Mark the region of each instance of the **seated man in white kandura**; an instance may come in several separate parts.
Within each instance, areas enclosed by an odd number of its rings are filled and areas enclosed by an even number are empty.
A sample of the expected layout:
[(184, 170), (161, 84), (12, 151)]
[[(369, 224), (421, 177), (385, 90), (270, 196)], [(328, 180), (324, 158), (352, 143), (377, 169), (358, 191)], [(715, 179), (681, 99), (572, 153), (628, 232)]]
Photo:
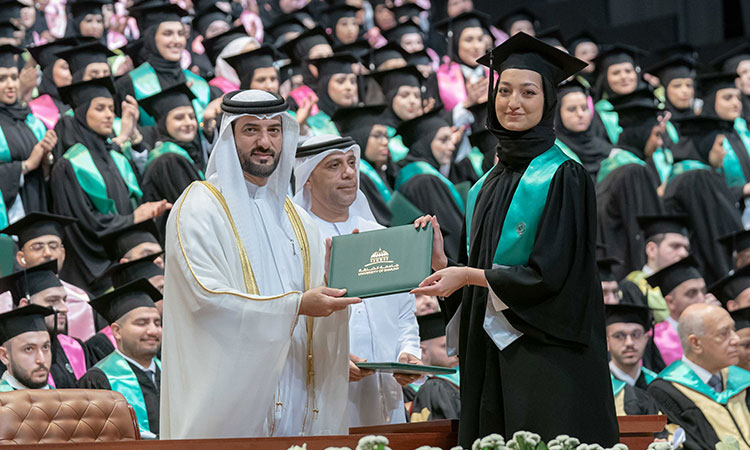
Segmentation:
[(340, 434), (348, 434), (347, 400), (349, 363), (348, 306), (362, 300), (342, 297), (346, 291), (324, 287), (325, 246), (311, 217), (287, 197), (298, 138), (298, 124), (286, 111), (288, 106), (282, 98), (263, 91), (251, 90), (227, 95), (222, 102), (223, 120), (206, 172), (206, 181), (191, 184), (176, 202), (167, 224), (161, 403), (161, 435), (162, 439)]

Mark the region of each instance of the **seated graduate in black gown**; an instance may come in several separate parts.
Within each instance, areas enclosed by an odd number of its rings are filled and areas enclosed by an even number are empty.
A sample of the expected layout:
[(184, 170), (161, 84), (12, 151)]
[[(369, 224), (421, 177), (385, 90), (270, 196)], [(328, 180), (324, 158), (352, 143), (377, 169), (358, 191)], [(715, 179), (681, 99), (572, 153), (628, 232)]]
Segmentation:
[(268, 45), (264, 45), (259, 48), (232, 56), (224, 59), (238, 74), (240, 81), (240, 89), (257, 89), (262, 90), (276, 94), (279, 94), (279, 70), (274, 64), (275, 60), (279, 59), (279, 55), (274, 48)]
[(381, 225), (387, 226), (391, 225), (391, 214), (388, 205), (392, 197), (396, 169), (390, 157), (390, 152), (388, 146), (389, 141), (386, 122), (382, 117), (387, 105), (369, 105), (364, 107), (342, 108), (333, 115), (333, 120), (343, 135), (351, 136), (354, 141), (363, 149), (360, 160), (360, 189), (365, 195), (375, 218)]
[(41, 70), (41, 80), (37, 88), (38, 95), (27, 104), (36, 117), (40, 119), (48, 129), (53, 129), (61, 116), (70, 111), (70, 107), (64, 103), (59, 93), (58, 89), (71, 83), (71, 74), (64, 60), (58, 57), (57, 53), (70, 48), (78, 44), (78, 38), (62, 38), (46, 44), (28, 47), (28, 51)]
[(67, 4), (69, 16), (66, 25), (65, 36), (78, 38), (89, 37), (106, 42), (104, 17), (102, 9), (105, 2), (98, 0), (75, 0)]
[(48, 131), (43, 122), (33, 115), (31, 111), (20, 99), (19, 72), (17, 66), (17, 56), (24, 51), (11, 45), (2, 45), (0, 49), (0, 135), (4, 137), (0, 142), (0, 190), (2, 194), (1, 216), (13, 222), (34, 211), (44, 212), (48, 211), (48, 197), (45, 179), (50, 167), (48, 156), (58, 138), (54, 131)]
[(664, 195), (664, 206), (669, 213), (687, 215), (691, 232), (691, 249), (707, 284), (712, 284), (727, 274), (732, 267), (731, 253), (718, 239), (742, 227), (740, 214), (737, 208), (732, 194), (718, 171), (722, 166), (725, 150), (722, 144), (722, 136), (731, 130), (732, 122), (710, 117), (697, 116), (675, 120), (680, 133), (680, 139), (673, 149), (675, 161)]
[(523, 33), (517, 33), (480, 60), (500, 74), (490, 96), (489, 128), (498, 139), (499, 163), (473, 187), (469, 194), (467, 224), (461, 241), (459, 262), (467, 266), (451, 266), (440, 248), (441, 235), (432, 216), (419, 219), (415, 226), (424, 226), (430, 220), (435, 228), (432, 266), (437, 272), (423, 281), (412, 293), (447, 297), (443, 309), (452, 319), (447, 328), (448, 342), (457, 342), (461, 371), (461, 420), (459, 426), (459, 443), (464, 446), (492, 432), (510, 436), (518, 430), (533, 430), (545, 441), (563, 433), (608, 447), (619, 440), (605, 345), (604, 307), (596, 264), (596, 208), (593, 182), (585, 168), (565, 155), (554, 143), (554, 118), (557, 100), (555, 86), (587, 64)]
[(154, 303), (162, 298), (160, 293), (145, 279), (139, 279), (91, 301), (92, 307), (105, 317), (110, 324), (118, 348), (86, 372), (79, 382), (80, 388), (112, 390), (121, 393), (134, 408), (141, 436), (145, 438), (156, 438), (159, 433), (159, 422), (161, 363), (156, 356), (160, 347), (162, 334), (161, 317)]
[(453, 259), (457, 258), (461, 244), (460, 237), (465, 207), (464, 199), (451, 181), (446, 176), (451, 167), (452, 155), (456, 147), (452, 127), (442, 116), (440, 110), (435, 110), (411, 120), (402, 123), (396, 130), (410, 150), (401, 162), (401, 168), (395, 182), (395, 189), (424, 214), (432, 215), (438, 217), (445, 240), (444, 245), (446, 254)]
[[(2, 374), (0, 378), (0, 392), (8, 392), (23, 389), (49, 389), (49, 372), (52, 360), (51, 341), (45, 321), (46, 316), (54, 314), (54, 310), (36, 305), (30, 305), (0, 314), (0, 370)], [(30, 358), (28, 354), (30, 348), (35, 357)]]
[[(159, 238), (159, 233), (154, 221), (150, 220), (141, 221), (121, 228), (114, 229), (98, 235), (107, 257), (110, 261), (124, 263), (145, 257), (153, 254), (160, 253), (163, 251)], [(159, 257), (153, 261), (163, 269), (164, 265), (163, 258)]]
[[(124, 130), (120, 136), (110, 140), (114, 115), (113, 85), (110, 78), (100, 78), (71, 85), (62, 89), (63, 98), (74, 107), (75, 120), (71, 125), (81, 137), (80, 141), (66, 151), (61, 159), (56, 162), (50, 180), (55, 213), (77, 218), (78, 222), (65, 229), (66, 260), (61, 273), (66, 280), (96, 293), (108, 287), (95, 285), (95, 281), (110, 264), (96, 233), (103, 233), (160, 216), (172, 206), (166, 200), (144, 203), (138, 207), (142, 192), (128, 159), (119, 151), (135, 128), (135, 121), (129, 120), (132, 125), (129, 132)], [(137, 117), (138, 111), (132, 104), (123, 101), (123, 116)]]
[(728, 252), (732, 257), (733, 268), (739, 269), (750, 265), (750, 230), (744, 230), (744, 228), (740, 228), (740, 229), (719, 238), (719, 242), (723, 244)]

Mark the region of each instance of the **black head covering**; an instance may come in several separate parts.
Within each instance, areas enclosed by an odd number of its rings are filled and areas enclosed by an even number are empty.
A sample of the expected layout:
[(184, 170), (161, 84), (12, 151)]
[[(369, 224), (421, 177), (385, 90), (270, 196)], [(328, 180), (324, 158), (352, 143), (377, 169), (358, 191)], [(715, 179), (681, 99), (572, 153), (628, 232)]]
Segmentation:
[(387, 105), (381, 104), (343, 108), (339, 108), (333, 116), (332, 119), (341, 133), (341, 134), (350, 136), (359, 146), (361, 150), (361, 158), (372, 164), (372, 161), (367, 160), (365, 152), (372, 127), (377, 124), (386, 125), (382, 117)]
[(112, 284), (115, 289), (119, 288), (129, 283), (142, 278), (147, 280), (155, 276), (164, 275), (164, 270), (155, 264), (154, 260), (164, 254), (163, 251), (134, 260), (123, 263), (113, 263), (99, 278), (104, 280), (111, 279)]
[(539, 18), (532, 12), (529, 9), (521, 7), (508, 12), (499, 18), (495, 23), (496, 26), (507, 34), (510, 34), (510, 29), (514, 23), (520, 20), (526, 20), (532, 23), (535, 29), (538, 29)]
[(4, 0), (0, 2), (0, 19), (20, 19), (21, 15), (21, 11), (26, 5), (16, 0)]
[(424, 38), (423, 32), (419, 26), (415, 22), (408, 20), (384, 32), (385, 37), (389, 42), (394, 43), (400, 46), (401, 39), (404, 35), (411, 34), (419, 34)]
[(304, 158), (316, 155), (332, 149), (343, 149), (355, 145), (355, 143), (351, 137), (347, 136), (342, 136), (340, 137), (333, 137), (329, 140), (323, 141), (325, 142), (311, 143), (309, 140), (302, 144), (298, 145), (296, 152), (296, 158)]
[(711, 64), (715, 66), (717, 70), (723, 72), (736, 73), (738, 65), (743, 61), (750, 60), (750, 43), (744, 42), (739, 45), (722, 54), (711, 61)]
[(750, 265), (735, 271), (733, 269), (730, 273), (713, 284), (708, 289), (722, 304), (726, 309), (728, 301), (734, 300), (744, 291), (750, 287)]
[(485, 34), (489, 32), (489, 16), (478, 11), (468, 11), (451, 18), (447, 18), (435, 24), (436, 29), (446, 36), (448, 45), (448, 56), (455, 62), (469, 66), (475, 67), (476, 63), (472, 61), (460, 61), (458, 54), (458, 45), (460, 37), (464, 30), (468, 28), (482, 28)]
[(650, 137), (653, 126), (658, 123), (658, 116), (661, 110), (657, 107), (657, 101), (648, 87), (644, 86), (643, 88), (637, 89), (632, 93), (611, 99), (614, 109), (618, 114), (619, 125), (624, 129), (618, 139), (617, 146), (628, 151), (645, 160), (645, 155), (644, 151), (646, 143)]
[(156, 308), (155, 301), (161, 300), (162, 296), (160, 292), (150, 284), (148, 280), (141, 278), (116, 289), (90, 301), (91, 307), (105, 318), (110, 324), (115, 322), (134, 309), (141, 307), (149, 307)]
[(41, 264), (15, 272), (0, 279), (0, 292), (10, 291), (11, 293), (13, 304), (17, 306), (22, 298), (29, 298), (34, 295), (49, 288), (56, 287), (63, 287), (57, 275), (57, 260), (51, 260)]
[(684, 282), (693, 279), (702, 279), (703, 277), (699, 271), (697, 263), (691, 254), (689, 256), (653, 274), (647, 278), (648, 284), (653, 287), (659, 287), (664, 296), (668, 295), (677, 287)]
[(162, 22), (182, 22), (182, 18), (188, 16), (187, 12), (175, 4), (169, 3), (153, 4), (155, 3), (143, 3), (129, 9), (130, 16), (135, 18), (138, 25), (139, 29), (144, 30), (154, 27), (158, 27)]
[(370, 54), (376, 51), (371, 46), (367, 39), (357, 39), (356, 41), (349, 44), (339, 44), (333, 47), (334, 53), (351, 53), (359, 60), (365, 64), (369, 65), (368, 60), (370, 60)]
[(419, 316), (417, 318), (419, 329), (420, 341), (425, 341), (436, 338), (441, 337), (446, 335), (446, 325), (442, 315), (440, 312), (436, 312), (427, 315)]
[(716, 72), (712, 73), (704, 73), (699, 75), (697, 80), (699, 92), (704, 102), (701, 114), (707, 116), (718, 117), (715, 108), (715, 103), (716, 95), (719, 90), (730, 88), (736, 88), (735, 80), (738, 76), (733, 72), (729, 73), (725, 72)]
[(359, 10), (360, 9), (343, 3), (340, 4), (334, 4), (323, 10), (325, 25), (329, 28), (334, 29), (338, 22), (342, 18), (355, 18)]
[(646, 242), (657, 235), (668, 233), (674, 233), (689, 237), (688, 223), (688, 217), (685, 215), (644, 215), (636, 217), (639, 226), (643, 232), (643, 238)]
[(557, 26), (553, 26), (537, 32), (535, 37), (540, 40), (550, 45), (557, 47), (561, 47), (565, 48), (565, 40), (559, 27)]
[(739, 330), (747, 328), (750, 328), (750, 307), (746, 307), (730, 312), (731, 317), (735, 322), (735, 330)]
[(226, 46), (236, 39), (248, 36), (245, 30), (244, 26), (240, 25), (209, 39), (204, 39), (203, 44), (206, 55), (210, 58), (211, 63), (215, 65), (220, 54)]
[(303, 22), (295, 15), (283, 15), (276, 21), (265, 27), (264, 31), (267, 36), (270, 36), (275, 44), (280, 44), (279, 40), (289, 32), (301, 33), (308, 29)]
[(622, 44), (602, 46), (598, 55), (593, 61), (595, 65), (596, 83), (595, 90), (599, 98), (613, 98), (619, 96), (610, 87), (607, 80), (607, 72), (609, 67), (613, 65), (628, 62), (632, 64), (635, 70), (639, 70), (639, 59), (647, 53), (633, 46)]
[(598, 40), (593, 34), (588, 31), (584, 30), (570, 38), (568, 47), (570, 54), (575, 55), (575, 52), (578, 45), (589, 42), (594, 44), (598, 46)]
[(310, 50), (317, 45), (322, 44), (332, 44), (330, 38), (322, 28), (318, 27), (305, 31), (291, 40), (283, 44), (279, 49), (295, 62), (300, 63), (307, 60)]
[(273, 47), (265, 44), (256, 49), (226, 58), (225, 61), (238, 73), (240, 80), (240, 89), (249, 89), (256, 69), (274, 67), (274, 61), (280, 57)]
[(741, 229), (723, 236), (718, 239), (728, 250), (730, 253), (734, 252), (739, 253), (750, 248), (750, 230)]
[[(491, 91), (488, 104), (488, 128), (498, 140), (498, 156), (505, 164), (526, 166), (533, 158), (550, 148), (555, 142), (554, 123), (557, 101), (555, 86), (570, 76), (586, 67), (587, 63), (522, 32), (513, 36), (477, 61), (481, 64), (490, 67), (490, 80), (494, 79), (493, 72), (498, 71), (498, 82), (495, 86), (489, 85)], [(502, 127), (498, 120), (494, 106), (501, 74), (505, 69), (520, 69), (531, 70), (541, 75), (544, 98), (544, 112), (539, 124), (526, 131), (511, 131)]]
[(395, 113), (392, 106), (393, 100), (401, 86), (422, 87), (423, 78), (416, 66), (408, 65), (409, 66), (384, 71), (374, 72), (370, 74), (378, 83), (385, 97), (385, 103), (389, 106), (384, 113), (383, 119), (388, 126), (395, 127), (403, 121)]
[(193, 107), (192, 101), (196, 97), (185, 83), (169, 87), (154, 95), (143, 99), (138, 104), (151, 116), (156, 120), (156, 127), (157, 133), (156, 140), (159, 142), (172, 142), (187, 151), (189, 155), (198, 155), (202, 152), (200, 137), (198, 131), (190, 142), (179, 141), (169, 134), (167, 127), (167, 119), (169, 112), (178, 107), (185, 106)]
[(423, 12), (428, 11), (426, 9), (416, 3), (409, 2), (405, 2), (398, 6), (390, 8), (394, 15), (396, 22), (399, 23), (405, 21), (411, 21), (418, 17)]
[(352, 65), (359, 62), (351, 53), (343, 53), (341, 54), (335, 54), (329, 57), (316, 59), (311, 61), (318, 68), (318, 80), (316, 92), (318, 95), (318, 107), (324, 112), (331, 117), (340, 106), (334, 103), (328, 93), (328, 85), (332, 77), (337, 74), (349, 74), (353, 73)]
[(377, 49), (372, 52), (371, 65), (375, 70), (384, 63), (392, 59), (402, 59), (406, 60), (408, 53), (404, 51), (402, 47), (392, 42), (389, 42), (384, 46)]
[(213, 22), (218, 21), (222, 21), (228, 24), (232, 25), (232, 15), (220, 8), (217, 4), (213, 3), (208, 5), (196, 13), (194, 18), (192, 24), (199, 33), (205, 37), (205, 33)]
[(149, 62), (156, 72), (165, 76), (171, 79), (179, 79), (183, 76), (180, 61), (170, 61), (164, 58), (159, 51), (155, 39), (159, 25), (165, 22), (181, 22), (181, 18), (188, 14), (178, 6), (173, 4), (165, 4), (167, 5), (137, 7), (131, 8), (131, 15), (136, 18), (139, 27), (143, 32), (141, 38), (143, 42), (143, 47), (142, 51), (145, 59)]
[(16, 33), (21, 30), (14, 24), (7, 19), (4, 20), (0, 20), (0, 38), (16, 39)]
[(672, 149), (675, 161), (680, 161), (688, 159), (695, 159), (708, 163), (710, 151), (718, 135), (731, 133), (733, 129), (733, 122), (724, 120), (717, 117), (707, 116), (693, 116), (675, 119), (675, 123), (679, 130), (680, 140)]
[[(688, 78), (695, 80), (696, 75), (695, 68), (697, 61), (690, 57), (678, 54), (662, 60), (646, 68), (646, 72), (658, 77), (662, 86), (666, 89), (672, 80)], [(688, 115), (692, 113), (691, 108), (680, 109), (674, 106), (670, 101), (668, 96), (665, 91), (665, 106), (667, 110), (671, 112), (674, 118)]]
[(644, 306), (627, 304), (617, 304), (615, 305), (605, 305), (605, 324), (608, 325), (615, 323), (635, 323), (643, 326), (647, 332), (651, 327), (651, 320), (650, 309)]
[(27, 332), (44, 331), (48, 331), (45, 322), (45, 317), (55, 313), (53, 309), (35, 304), (30, 304), (20, 308), (13, 309), (0, 315), (0, 345), (4, 344), (13, 338)]
[(39, 65), (42, 70), (42, 75), (40, 84), (38, 88), (39, 95), (48, 95), (54, 99), (59, 109), (62, 111), (58, 88), (54, 82), (53, 73), (53, 68), (58, 59), (57, 53), (73, 47), (79, 43), (76, 38), (63, 38), (44, 45), (29, 47), (27, 49), (33, 58)]
[(129, 42), (124, 46), (120, 48), (124, 54), (130, 57), (133, 63), (134, 67), (141, 65), (146, 60), (147, 56), (143, 54), (143, 46), (144, 42), (142, 39), (138, 39)]
[(80, 29), (80, 25), (88, 14), (103, 16), (102, 6), (111, 2), (98, 0), (78, 0), (68, 4), (68, 18), (65, 36), (72, 37), (78, 37), (82, 36)]
[(416, 66), (421, 65), (432, 65), (432, 60), (429, 55), (429, 54), (425, 49), (407, 55), (407, 64)]
[(56, 54), (60, 58), (65, 59), (68, 63), (70, 71), (73, 76), (73, 82), (82, 81), (83, 75), (87, 66), (93, 63), (108, 63), (108, 58), (116, 55), (105, 46), (98, 42), (94, 42), (67, 49)]
[[(15, 122), (21, 122), (25, 120), (31, 111), (24, 103), (18, 100), (18, 93), (16, 96), (16, 101), (12, 104), (7, 104), (3, 102), (0, 102), (0, 114), (8, 117)], [(23, 53), (23, 50), (14, 46), (8, 44), (0, 46), (0, 67), (7, 68), (18, 68), (19, 61), (17, 56)]]
[(433, 140), (440, 128), (445, 127), (451, 127), (450, 123), (442, 116), (440, 109), (435, 109), (427, 113), (402, 123), (397, 127), (397, 133), (402, 137), (404, 144), (410, 149), (403, 161), (404, 165), (416, 161), (426, 161), (438, 170), (440, 165), (432, 153), (431, 145)]
[(98, 236), (109, 259), (113, 261), (119, 261), (129, 251), (139, 245), (146, 242), (157, 243), (158, 231), (152, 219), (143, 222), (124, 227)]
[(617, 277), (614, 274), (613, 270), (613, 266), (617, 265), (622, 264), (622, 261), (617, 258), (613, 257), (599, 257), (596, 261), (601, 282), (610, 281), (618, 281)]
[(77, 219), (69, 217), (40, 212), (32, 212), (0, 231), (0, 233), (18, 237), (18, 247), (21, 248), (29, 241), (36, 238), (47, 235), (54, 235), (63, 238), (63, 229), (68, 225), (77, 221)]
[(17, 56), (21, 54), (25, 51), (13, 45), (6, 44), (4, 45), (0, 45), (0, 67), (7, 68), (18, 67)]

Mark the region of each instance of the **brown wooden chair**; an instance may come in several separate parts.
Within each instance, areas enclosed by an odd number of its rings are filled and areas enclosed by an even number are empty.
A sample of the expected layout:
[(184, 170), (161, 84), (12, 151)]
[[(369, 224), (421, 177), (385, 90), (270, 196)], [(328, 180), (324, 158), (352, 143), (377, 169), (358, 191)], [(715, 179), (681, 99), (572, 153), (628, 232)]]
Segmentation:
[(73, 389), (47, 390), (33, 390), (29, 389), (0, 393), (0, 444), (31, 444), (139, 440), (140, 434), (134, 410), (120, 393), (114, 391)]

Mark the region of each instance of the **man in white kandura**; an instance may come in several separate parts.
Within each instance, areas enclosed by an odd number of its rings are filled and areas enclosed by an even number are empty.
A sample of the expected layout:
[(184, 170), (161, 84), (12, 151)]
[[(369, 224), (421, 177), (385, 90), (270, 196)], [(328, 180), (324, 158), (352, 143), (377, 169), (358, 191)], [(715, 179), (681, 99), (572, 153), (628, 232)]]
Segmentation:
[(348, 434), (347, 395), (349, 354), (347, 306), (362, 300), (342, 297), (345, 291), (324, 287), (325, 246), (313, 221), (302, 208), (295, 207), (287, 196), (298, 137), (298, 124), (286, 111), (288, 106), (282, 98), (257, 89), (228, 94), (222, 102), (223, 120), (206, 171), (206, 182), (197, 182), (188, 187), (176, 202), (167, 224), (161, 407), (161, 438), (168, 439), (333, 434)]
[[(358, 369), (354, 363), (366, 360), (372, 362), (400, 362), (421, 364), (419, 331), (415, 315), (416, 307), (414, 296), (404, 293), (366, 299), (361, 303), (353, 306), (350, 321), (350, 341), (349, 410), (351, 426), (363, 426), (406, 422), (401, 386), (414, 382), (419, 376), (384, 374)], [(363, 193), (358, 189), (360, 148), (350, 137), (323, 135), (309, 139), (298, 149), (295, 167), (296, 193), (293, 201), (308, 211), (316, 223), (323, 239), (352, 233), (355, 229), (363, 232), (384, 228), (376, 222)]]

